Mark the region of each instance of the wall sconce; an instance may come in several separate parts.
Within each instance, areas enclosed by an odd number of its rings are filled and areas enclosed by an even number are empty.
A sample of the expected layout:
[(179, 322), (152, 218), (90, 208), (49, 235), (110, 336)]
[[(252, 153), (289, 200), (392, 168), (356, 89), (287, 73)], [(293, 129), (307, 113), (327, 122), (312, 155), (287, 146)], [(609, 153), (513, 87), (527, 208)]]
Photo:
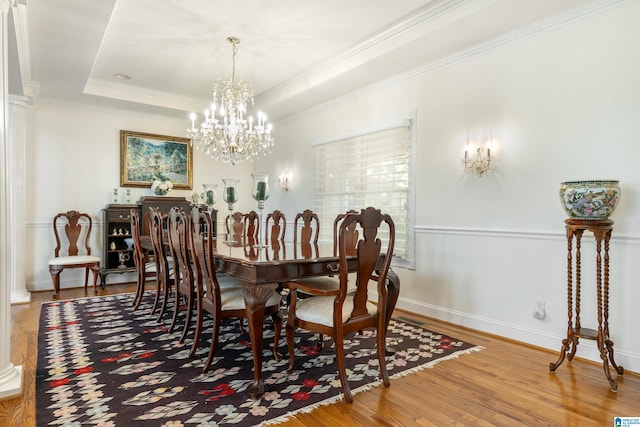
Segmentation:
[(493, 138), (487, 143), (486, 147), (478, 147), (476, 148), (472, 147), (467, 143), (464, 154), (464, 158), (462, 162), (465, 171), (473, 172), (480, 177), (490, 170), (494, 166), (495, 158), (495, 154), (491, 152), (492, 148)]
[(284, 192), (288, 191), (289, 187), (289, 182), (291, 178), (291, 174), (289, 173), (283, 173), (279, 175), (279, 184), (280, 190)]

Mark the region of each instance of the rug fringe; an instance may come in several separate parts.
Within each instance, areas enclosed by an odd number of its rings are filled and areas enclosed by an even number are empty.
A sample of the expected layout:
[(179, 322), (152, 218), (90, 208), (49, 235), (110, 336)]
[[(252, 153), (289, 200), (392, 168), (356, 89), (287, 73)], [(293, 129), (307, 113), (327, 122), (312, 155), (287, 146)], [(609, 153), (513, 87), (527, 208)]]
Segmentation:
[[(339, 393), (338, 395), (324, 400), (313, 405), (307, 406), (272, 419), (264, 421), (258, 425), (263, 426), (267, 426), (279, 424), (290, 420), (297, 415), (311, 412), (319, 407), (329, 405), (337, 402), (343, 399), (343, 393)], [(390, 379), (400, 378), (419, 371), (432, 368), (440, 362), (457, 358), (460, 356), (483, 350), (483, 346), (475, 346), (465, 350), (460, 350), (451, 354), (407, 370), (390, 376)], [(351, 390), (353, 395), (381, 386), (383, 381), (378, 380), (373, 382)]]
[(400, 378), (406, 376), (413, 373), (432, 368), (440, 362), (457, 358), (460, 356), (471, 353), (480, 351), (485, 348), (481, 346), (475, 346), (465, 350), (460, 350), (451, 354), (429, 362), (390, 376), (391, 379)]

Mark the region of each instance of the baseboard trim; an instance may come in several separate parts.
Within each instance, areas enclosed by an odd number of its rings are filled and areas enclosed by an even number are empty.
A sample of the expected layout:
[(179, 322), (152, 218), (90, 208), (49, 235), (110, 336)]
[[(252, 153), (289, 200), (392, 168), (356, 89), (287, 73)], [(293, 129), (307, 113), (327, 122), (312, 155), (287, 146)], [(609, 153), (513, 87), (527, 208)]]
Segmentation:
[[(396, 307), (403, 310), (468, 328), (495, 335), (516, 341), (554, 351), (559, 353), (564, 335), (550, 333), (503, 322), (437, 306), (410, 299), (399, 297)], [(620, 350), (615, 348), (615, 359), (619, 366), (623, 366), (626, 372), (640, 373), (640, 355)], [(596, 342), (591, 340), (581, 340), (578, 350), (577, 357), (598, 363), (602, 363)], [(553, 357), (547, 362), (555, 362)]]

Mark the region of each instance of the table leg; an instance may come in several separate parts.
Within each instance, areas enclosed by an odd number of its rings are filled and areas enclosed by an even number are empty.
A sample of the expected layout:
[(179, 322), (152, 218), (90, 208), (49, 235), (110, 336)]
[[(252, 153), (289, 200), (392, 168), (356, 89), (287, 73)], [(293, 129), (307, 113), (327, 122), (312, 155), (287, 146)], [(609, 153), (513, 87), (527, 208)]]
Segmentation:
[(251, 398), (256, 399), (260, 398), (264, 393), (264, 388), (262, 376), (263, 330), (264, 315), (266, 302), (275, 291), (278, 283), (262, 284), (243, 283), (242, 287), (245, 302), (247, 319), (249, 328), (249, 332), (253, 355), (254, 363), (254, 381), (249, 390), (249, 394)]

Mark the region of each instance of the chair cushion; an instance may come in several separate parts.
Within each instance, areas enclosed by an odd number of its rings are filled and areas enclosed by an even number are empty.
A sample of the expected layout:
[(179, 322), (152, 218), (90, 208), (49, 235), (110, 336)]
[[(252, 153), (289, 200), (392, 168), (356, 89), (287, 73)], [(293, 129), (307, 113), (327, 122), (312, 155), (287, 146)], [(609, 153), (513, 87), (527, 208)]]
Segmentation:
[(65, 256), (53, 258), (49, 260), (48, 265), (52, 266), (53, 265), (58, 265), (65, 266), (77, 264), (96, 263), (100, 263), (100, 258), (95, 256), (85, 255), (80, 255), (78, 256)]
[(156, 266), (155, 262), (148, 262), (146, 263), (145, 264), (145, 268), (144, 266), (145, 273), (156, 273)]
[[(296, 301), (296, 317), (302, 320), (333, 327), (334, 296), (317, 296)], [(343, 324), (349, 319), (353, 308), (353, 295), (348, 295), (345, 300), (342, 309)], [(367, 302), (367, 309), (369, 313), (374, 313), (377, 309), (374, 304)]]
[[(340, 285), (339, 278), (336, 276), (320, 276), (316, 277), (311, 277), (307, 278), (297, 279), (294, 282), (300, 283), (305, 285), (311, 287), (321, 290), (329, 290), (338, 289)], [(356, 281), (357, 273), (348, 273), (348, 284), (347, 288), (349, 292), (355, 291), (356, 287)], [(297, 290), (300, 292), (306, 294), (303, 290)]]
[[(227, 288), (221, 288), (220, 292), (222, 303), (222, 311), (231, 310), (244, 309), (246, 308), (242, 289), (237, 287), (231, 287)], [(280, 304), (281, 300), (281, 295), (276, 292), (267, 300), (266, 307), (272, 307)]]
[(221, 290), (223, 289), (236, 288), (241, 288), (242, 282), (241, 280), (234, 277), (220, 274), (218, 274), (217, 277), (218, 283)]

